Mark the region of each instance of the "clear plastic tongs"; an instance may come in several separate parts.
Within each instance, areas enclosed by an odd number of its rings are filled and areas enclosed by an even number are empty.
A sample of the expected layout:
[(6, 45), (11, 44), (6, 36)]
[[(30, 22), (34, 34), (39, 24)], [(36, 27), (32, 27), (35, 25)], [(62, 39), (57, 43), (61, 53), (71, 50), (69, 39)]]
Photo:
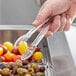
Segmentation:
[[(29, 57), (31, 57), (35, 50), (37, 46), (44, 37), (47, 32), (49, 30), (49, 25), (46, 26), (46, 24), (45, 23), (48, 22), (47, 21), (44, 23), (38, 26), (38, 27), (35, 27), (30, 30), (30, 31), (20, 37), (16, 41), (14, 45), (14, 48), (16, 48), (19, 42), (21, 41), (24, 41), (27, 42), (30, 37), (41, 27), (43, 26), (42, 30), (40, 32), (32, 43), (29, 45), (29, 47), (27, 51), (25, 51), (25, 53), (22, 56), (21, 58), (22, 60), (28, 59)], [(44, 24), (45, 24), (45, 25)], [(44, 26), (43, 25), (44, 25)]]

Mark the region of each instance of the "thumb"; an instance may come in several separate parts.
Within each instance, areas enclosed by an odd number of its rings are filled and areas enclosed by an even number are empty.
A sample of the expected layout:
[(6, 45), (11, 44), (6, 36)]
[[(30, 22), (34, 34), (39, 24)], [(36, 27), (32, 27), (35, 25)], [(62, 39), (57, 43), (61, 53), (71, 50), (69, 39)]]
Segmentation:
[(46, 5), (43, 10), (39, 12), (36, 18), (36, 19), (32, 24), (32, 25), (37, 26), (41, 24), (50, 16), (51, 12), (51, 8), (49, 9), (48, 5)]

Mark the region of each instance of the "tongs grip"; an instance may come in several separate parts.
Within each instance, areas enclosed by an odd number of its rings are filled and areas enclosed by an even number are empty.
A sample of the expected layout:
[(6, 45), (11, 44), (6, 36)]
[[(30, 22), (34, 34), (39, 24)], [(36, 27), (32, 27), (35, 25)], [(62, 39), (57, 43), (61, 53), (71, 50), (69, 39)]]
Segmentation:
[(14, 45), (14, 49), (15, 48), (19, 47), (17, 46), (20, 41), (26, 41), (24, 42), (28, 41), (29, 38), (41, 27), (49, 20), (47, 19), (46, 21), (37, 27), (34, 27), (28, 32), (17, 39)]
[(37, 46), (46, 34), (47, 33), (49, 29), (49, 25), (45, 25), (42, 29), (38, 35), (32, 43), (31, 45), (35, 47)]
[(30, 31), (23, 35), (17, 40), (16, 41), (14, 45), (14, 48), (17, 48), (16, 44), (17, 46), (18, 42), (23, 41), (27, 41), (38, 29), (44, 25), (42, 24), (37, 27), (33, 27)]

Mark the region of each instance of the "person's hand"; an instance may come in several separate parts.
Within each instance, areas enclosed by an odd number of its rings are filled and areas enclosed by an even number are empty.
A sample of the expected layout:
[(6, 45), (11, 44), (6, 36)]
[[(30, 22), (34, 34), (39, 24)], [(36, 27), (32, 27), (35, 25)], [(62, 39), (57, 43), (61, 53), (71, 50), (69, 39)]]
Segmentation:
[[(47, 34), (45, 35), (46, 37), (53, 35), (54, 32), (58, 31), (58, 32), (62, 31), (64, 29), (65, 31), (67, 31), (67, 29), (69, 29), (70, 28), (71, 20), (70, 20), (70, 17), (64, 13), (60, 15), (55, 15), (55, 17), (53, 17), (52, 18), (50, 17), (50, 18), (49, 17), (47, 22), (45, 22), (45, 24), (43, 24), (43, 26), (38, 30), (41, 31), (43, 27), (44, 27), (45, 25), (50, 25), (50, 28)], [(67, 25), (66, 24), (67, 24)], [(61, 25), (61, 26), (60, 26)], [(66, 25), (66, 26), (65, 26)]]
[(75, 17), (76, 13), (76, 5), (73, 1), (72, 3), (72, 0), (47, 0), (43, 5), (40, 10), (36, 18), (36, 19), (32, 24), (32, 25), (37, 26), (41, 24), (45, 21), (50, 17), (54, 16), (54, 20), (51, 22), (50, 23), (51, 26), (50, 27), (49, 31), (47, 32), (47, 36), (53, 35), (52, 34), (53, 32), (58, 31), (64, 31), (62, 30), (66, 31), (69, 30), (70, 26), (72, 22)]

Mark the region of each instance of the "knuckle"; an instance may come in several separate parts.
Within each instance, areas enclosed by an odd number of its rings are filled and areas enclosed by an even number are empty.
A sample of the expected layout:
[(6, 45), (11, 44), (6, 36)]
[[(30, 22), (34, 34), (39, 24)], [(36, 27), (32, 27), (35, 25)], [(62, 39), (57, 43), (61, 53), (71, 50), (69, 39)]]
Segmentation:
[(38, 19), (38, 20), (43, 18), (42, 14), (37, 14), (39, 15), (35, 18), (37, 19)]

